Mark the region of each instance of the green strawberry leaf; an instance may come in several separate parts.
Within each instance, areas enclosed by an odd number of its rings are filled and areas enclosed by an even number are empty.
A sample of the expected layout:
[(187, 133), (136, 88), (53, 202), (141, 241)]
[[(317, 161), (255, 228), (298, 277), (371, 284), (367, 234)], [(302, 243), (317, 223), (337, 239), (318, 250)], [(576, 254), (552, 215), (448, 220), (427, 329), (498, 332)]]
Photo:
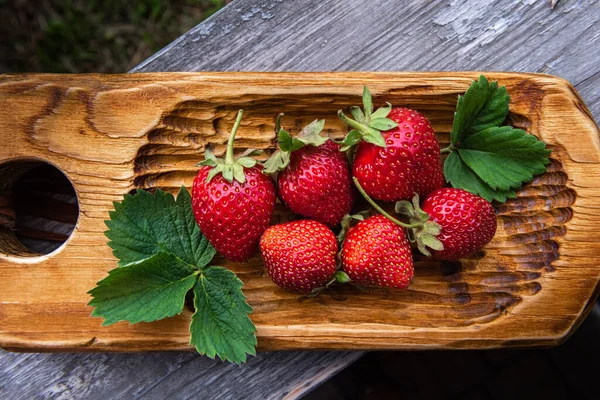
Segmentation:
[[(241, 291), (242, 283), (232, 272), (220, 267), (213, 266), (205, 268), (215, 254), (215, 250), (201, 233), (194, 217), (189, 193), (183, 186), (176, 199), (170, 194), (159, 190), (153, 195), (145, 191), (139, 191), (134, 195), (126, 195), (122, 203), (114, 202), (115, 210), (110, 213), (111, 220), (105, 222), (109, 229), (106, 234), (114, 254), (120, 259), (119, 268), (115, 268), (88, 293), (93, 297), (88, 305), (95, 307), (91, 315), (104, 318), (104, 326), (121, 321), (133, 323), (154, 321), (180, 314), (183, 310), (186, 294), (193, 288), (195, 295), (195, 310), (191, 325), (191, 343), (203, 354), (239, 363), (246, 361), (246, 354), (255, 354), (256, 339), (254, 326), (248, 317), (251, 310)], [(237, 176), (243, 169), (243, 163), (234, 165), (229, 171)]]
[(238, 363), (245, 362), (247, 354), (255, 355), (255, 347), (257, 342), (255, 334), (256, 330), (248, 316), (252, 310), (246, 301), (241, 289), (243, 284), (232, 272), (221, 267), (209, 267), (202, 271), (194, 287), (194, 302), (196, 310), (190, 326), (191, 336), (191, 343), (200, 354), (204, 354), (211, 358), (218, 356), (223, 360)]
[(550, 154), (550, 150), (546, 149), (546, 144), (542, 141), (538, 140), (535, 136), (528, 134), (526, 131), (508, 126), (502, 126), (500, 127), (493, 127), (479, 132), (468, 137), (459, 148), (471, 149), (486, 152), (491, 152), (499, 154), (503, 156), (516, 158), (537, 159), (543, 160)]
[(445, 161), (444, 166), (444, 175), (447, 181), (454, 187), (463, 189), (484, 198), (490, 202), (494, 200), (501, 202), (505, 202), (509, 198), (516, 198), (516, 191), (508, 190), (509, 191), (494, 190), (487, 184), (464, 163), (457, 152), (452, 152)]
[(465, 164), (493, 189), (505, 191), (519, 188), (525, 182), (531, 181), (535, 175), (544, 173), (549, 162), (548, 157), (550, 151), (545, 149), (545, 143), (540, 141), (534, 136), (528, 134), (522, 130), (509, 127), (493, 127), (477, 133), (467, 138), (464, 143), (457, 151)]
[(459, 95), (451, 135), (451, 141), (453, 145), (460, 143), (463, 139), (469, 135), (488, 128), (500, 125), (505, 119), (508, 113), (508, 106), (510, 98), (505, 87), (499, 87), (496, 81), (490, 83), (483, 75), (479, 77), (479, 81), (473, 82), (463, 97)]
[(463, 97), (459, 96), (451, 134), (451, 145), (441, 152), (451, 152), (444, 164), (444, 174), (446, 179), (452, 186), (464, 189), (491, 201), (505, 202), (509, 198), (516, 198), (516, 192), (523, 184), (532, 180), (534, 176), (545, 172), (550, 150), (546, 149), (546, 144), (524, 131), (508, 126), (500, 126), (508, 114), (510, 98), (505, 87), (499, 87), (497, 82), (489, 82), (483, 75), (478, 80), (473, 82)]
[(88, 292), (93, 298), (88, 305), (95, 307), (92, 316), (104, 318), (103, 325), (109, 325), (121, 321), (128, 321), (132, 324), (140, 322), (149, 322), (180, 314), (183, 308), (186, 294), (195, 284), (199, 271), (173, 255), (161, 252), (140, 262), (131, 264), (124, 268), (114, 268), (106, 278), (97, 283), (96, 287)]
[(109, 229), (105, 234), (109, 240), (108, 244), (113, 250), (113, 254), (120, 260), (118, 266), (125, 266), (149, 258), (158, 253), (164, 252), (173, 254), (188, 264), (201, 268), (208, 264), (215, 254), (215, 250), (201, 233), (192, 211), (191, 198), (186, 189), (182, 185), (176, 201), (172, 194), (157, 189), (154, 195), (146, 191), (138, 190), (135, 195), (125, 195), (123, 201), (114, 203), (115, 210), (109, 213), (111, 219), (104, 222)]

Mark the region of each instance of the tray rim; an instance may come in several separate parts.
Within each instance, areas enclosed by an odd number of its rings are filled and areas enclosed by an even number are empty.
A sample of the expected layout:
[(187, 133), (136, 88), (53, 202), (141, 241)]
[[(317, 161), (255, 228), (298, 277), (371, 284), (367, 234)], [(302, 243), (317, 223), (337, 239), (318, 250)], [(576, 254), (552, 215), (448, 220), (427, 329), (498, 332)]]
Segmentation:
[[(422, 78), (450, 78), (473, 79), (482, 74), (497, 79), (516, 76), (547, 79), (552, 81), (563, 89), (570, 91), (583, 107), (579, 111), (590, 119), (595, 129), (595, 133), (599, 136), (599, 130), (589, 111), (574, 87), (567, 80), (550, 74), (488, 71), (466, 71), (454, 72), (450, 71), (428, 72), (395, 71), (391, 72), (380, 71), (342, 72), (325, 71), (320, 72), (177, 72), (155, 73), (117, 74), (112, 75), (96, 74), (4, 74), (0, 75), (0, 91), (3, 84), (22, 80), (22, 78), (51, 78), (61, 82), (67, 82), (82, 77), (101, 80), (125, 77), (125, 81), (130, 81), (133, 76), (144, 75), (143, 79), (137, 82), (142, 83), (154, 81), (158, 78), (167, 79), (178, 78), (208, 80), (216, 78), (239, 80), (246, 80), (256, 77), (266, 77), (279, 79), (283, 81), (292, 81), (299, 77), (312, 81), (316, 84), (324, 79), (315, 79), (316, 75), (326, 78), (333, 76), (340, 78), (351, 78), (355, 84), (366, 79), (375, 79), (386, 76), (388, 80), (413, 77)], [(0, 347), (10, 350), (53, 351), (105, 351), (109, 349), (113, 351), (129, 351), (122, 347), (112, 349), (110, 345), (100, 348), (93, 346), (80, 346), (70, 347), (64, 343), (31, 340), (25, 341), (7, 337), (0, 330)], [(583, 307), (582, 311), (572, 322), (569, 328), (560, 335), (529, 343), (529, 339), (520, 339), (512, 341), (501, 341), (501, 347), (514, 346), (521, 347), (535, 345), (544, 346), (560, 344), (566, 340), (573, 333), (590, 311), (600, 291), (600, 279), (597, 279), (592, 295)], [(0, 255), (0, 269), (3, 261), (33, 264), (40, 262), (61, 252), (68, 242), (58, 250), (48, 255), (40, 257), (34, 261), (30, 258), (17, 260)], [(365, 349), (369, 347), (345, 346), (342, 342), (340, 347), (333, 347), (341, 349)], [(415, 348), (414, 344), (404, 347), (400, 346), (391, 348)], [(147, 350), (160, 350), (165, 349), (152, 346)], [(259, 336), (259, 350), (261, 350), (260, 341), (266, 339)], [(320, 349), (311, 345), (310, 349)], [(382, 350), (389, 347), (376, 347)], [(293, 349), (296, 347), (285, 347), (285, 349)], [(141, 351), (138, 346), (134, 351)], [(323, 348), (329, 349), (333, 348), (328, 346)]]

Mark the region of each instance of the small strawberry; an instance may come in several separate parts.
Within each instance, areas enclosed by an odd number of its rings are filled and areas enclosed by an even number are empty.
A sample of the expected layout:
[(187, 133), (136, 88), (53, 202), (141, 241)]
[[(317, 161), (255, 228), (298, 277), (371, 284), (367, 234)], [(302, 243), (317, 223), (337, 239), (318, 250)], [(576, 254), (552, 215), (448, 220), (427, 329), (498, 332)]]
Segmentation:
[(336, 238), (332, 231), (326, 226), (318, 222), (310, 220), (299, 220), (269, 227), (264, 233), (260, 241), (260, 249), (263, 260), (269, 274), (274, 283), (285, 289), (298, 292), (309, 293), (326, 285), (333, 279), (337, 268), (336, 256), (338, 249)]
[(358, 190), (371, 205), (391, 222), (406, 229), (409, 241), (415, 243), (420, 251), (427, 256), (432, 255), (429, 249), (433, 250), (434, 256), (439, 259), (448, 260), (457, 260), (478, 250), (491, 241), (496, 231), (496, 219), (494, 210), (490, 203), (478, 196), (461, 189), (451, 188), (442, 188), (431, 193), (425, 200), (422, 209), (419, 203), (419, 197), (416, 193), (411, 202), (404, 200), (397, 202), (395, 206), (396, 212), (407, 217), (410, 223), (402, 222), (388, 214), (368, 196), (357, 180), (352, 178)]
[(414, 276), (413, 260), (410, 246), (403, 229), (382, 215), (376, 215), (360, 222), (349, 229), (342, 246), (341, 254), (342, 270), (348, 275), (352, 282), (367, 286), (373, 285), (392, 288), (405, 289), (410, 285)]
[(341, 220), (343, 216), (350, 212), (355, 198), (350, 179), (350, 173), (347, 160), (344, 154), (339, 151), (339, 145), (328, 139), (319, 135), (324, 126), (325, 120), (316, 120), (304, 128), (298, 136), (294, 137), (280, 127), (281, 113), (277, 120), (276, 129), (278, 133), (279, 148), (265, 164), (265, 173), (274, 173), (280, 170), (277, 181), (281, 200), (295, 213), (313, 219), (331, 227), (337, 225)]
[(394, 108), (389, 104), (373, 112), (372, 98), (369, 91), (365, 86), (363, 94), (364, 111), (357, 107), (351, 108), (354, 120), (350, 119), (340, 110), (337, 115), (352, 128), (342, 143), (347, 150), (358, 143), (354, 158), (353, 173), (368, 195), (377, 200), (388, 201), (408, 200), (416, 193), (422, 196), (442, 187), (444, 182), (443, 173), (440, 161), (440, 147), (430, 123), (425, 116), (418, 112), (407, 108)]
[(273, 183), (269, 177), (262, 172), (261, 167), (256, 166), (256, 160), (244, 156), (234, 160), (233, 151), (234, 138), (242, 117), (242, 110), (240, 110), (229, 138), (225, 159), (217, 159), (207, 148), (205, 152), (205, 160), (199, 164), (202, 166), (193, 182), (192, 195), (192, 206), (194, 214), (202, 232), (217, 251), (231, 261), (246, 261), (255, 253), (261, 236), (268, 227), (273, 214), (276, 196)]
[(433, 255), (438, 259), (455, 260), (475, 252), (491, 241), (495, 234), (497, 226), (496, 216), (493, 208), (489, 202), (478, 196), (461, 189), (451, 188), (443, 188), (430, 193), (425, 199), (421, 208), (429, 215), (430, 219), (440, 225), (441, 231), (437, 237), (443, 244), (443, 250), (433, 251)]

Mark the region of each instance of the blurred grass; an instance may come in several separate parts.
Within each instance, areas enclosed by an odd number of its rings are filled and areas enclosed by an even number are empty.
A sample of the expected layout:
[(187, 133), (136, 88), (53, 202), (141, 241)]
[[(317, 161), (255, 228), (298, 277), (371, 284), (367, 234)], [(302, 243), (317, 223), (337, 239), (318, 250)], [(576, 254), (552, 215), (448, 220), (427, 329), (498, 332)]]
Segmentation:
[(43, 72), (76, 73), (90, 72), (113, 73), (126, 72), (188, 30), (221, 8), (232, 0), (71, 0), (0, 0), (0, 72)]

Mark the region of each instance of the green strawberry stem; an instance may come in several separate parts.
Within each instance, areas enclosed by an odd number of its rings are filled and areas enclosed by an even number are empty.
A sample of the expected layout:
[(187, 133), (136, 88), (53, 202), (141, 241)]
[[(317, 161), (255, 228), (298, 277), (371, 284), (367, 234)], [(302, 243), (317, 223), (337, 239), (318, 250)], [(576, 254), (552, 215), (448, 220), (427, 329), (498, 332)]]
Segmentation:
[(282, 112), (278, 114), (276, 118), (275, 129), (275, 134), (278, 135), (280, 130), (281, 130), (281, 121), (284, 115), (284, 113)]
[(416, 243), (418, 248), (421, 253), (427, 256), (432, 256), (428, 248), (439, 251), (444, 249), (443, 243), (437, 237), (441, 231), (440, 225), (433, 221), (430, 221), (430, 216), (419, 207), (419, 196), (415, 193), (412, 204), (405, 200), (397, 202), (395, 207), (397, 212), (404, 214), (409, 218), (410, 224), (406, 224), (393, 217), (382, 208), (368, 196), (355, 177), (352, 178), (361, 195), (379, 212), (391, 221), (400, 226), (406, 229), (406, 233), (410, 242)]
[(213, 178), (219, 174), (228, 182), (232, 182), (235, 180), (242, 184), (246, 182), (245, 173), (245, 169), (252, 168), (256, 165), (257, 161), (250, 156), (254, 155), (257, 151), (249, 149), (239, 156), (236, 160), (233, 152), (235, 136), (240, 125), (243, 113), (243, 110), (239, 109), (236, 120), (229, 137), (225, 157), (224, 159), (216, 158), (209, 148), (206, 148), (204, 154), (205, 159), (197, 165), (211, 167), (207, 176), (206, 183), (210, 182)]
[(229, 137), (228, 142), (225, 159), (225, 164), (230, 165), (235, 164), (234, 154), (233, 150), (234, 146), (234, 142), (236, 134), (241, 122), (243, 114), (243, 110), (241, 108), (238, 112), (235, 123), (232, 129)]
[(442, 154), (447, 153), (451, 153), (455, 148), (451, 143), (449, 146), (441, 149), (440, 152)]
[(361, 194), (369, 204), (375, 208), (379, 212), (391, 221), (400, 226), (407, 229), (415, 228), (419, 228), (423, 226), (423, 223), (417, 222), (419, 223), (408, 224), (404, 223), (393, 217), (379, 206), (376, 202), (372, 200), (364, 190), (358, 181), (354, 176), (353, 181)]
[(344, 114), (342, 110), (338, 110), (337, 114), (339, 118), (349, 126), (354, 129), (358, 131), (363, 135), (367, 135), (369, 134), (369, 130), (367, 126), (349, 118)]

